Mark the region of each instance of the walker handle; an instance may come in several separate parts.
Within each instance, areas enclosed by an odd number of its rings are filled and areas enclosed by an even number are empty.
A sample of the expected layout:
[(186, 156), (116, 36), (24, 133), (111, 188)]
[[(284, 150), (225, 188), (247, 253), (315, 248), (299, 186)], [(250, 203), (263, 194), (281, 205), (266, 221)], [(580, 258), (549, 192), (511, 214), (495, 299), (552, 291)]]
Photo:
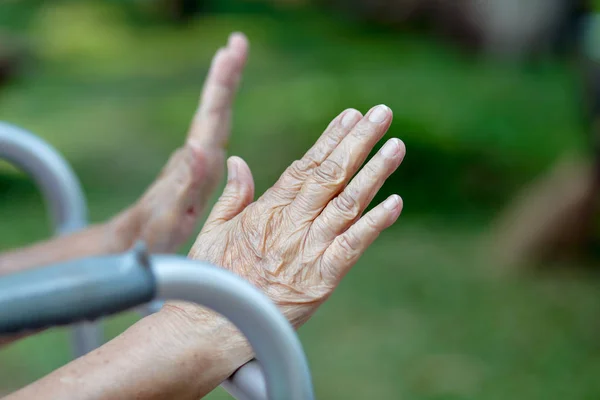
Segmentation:
[(58, 325), (65, 325), (86, 320), (93, 320), (106, 315), (122, 312), (152, 299), (156, 291), (155, 279), (149, 268), (141, 268), (135, 253), (130, 252), (120, 255), (89, 258), (54, 265), (5, 276), (0, 279), (0, 335), (20, 333), (26, 331), (42, 329)]

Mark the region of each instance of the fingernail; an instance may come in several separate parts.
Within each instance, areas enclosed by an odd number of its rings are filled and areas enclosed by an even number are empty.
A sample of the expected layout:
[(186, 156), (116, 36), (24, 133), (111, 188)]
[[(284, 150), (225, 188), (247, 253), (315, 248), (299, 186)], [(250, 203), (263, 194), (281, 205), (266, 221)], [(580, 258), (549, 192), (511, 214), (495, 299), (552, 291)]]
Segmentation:
[(397, 206), (398, 202), (397, 196), (395, 195), (391, 196), (383, 203), (383, 205), (384, 209), (388, 210), (392, 210)]
[(237, 179), (238, 171), (237, 163), (232, 159), (227, 160), (228, 168), (228, 181), (232, 181)]
[(359, 113), (355, 110), (349, 110), (343, 117), (341, 122), (342, 126), (346, 128), (350, 128), (352, 127), (356, 124), (359, 117)]
[(386, 143), (385, 144), (381, 150), (381, 154), (386, 158), (390, 158), (396, 154), (398, 150), (398, 139), (392, 138), (394, 139), (391, 139)]
[(380, 106), (375, 107), (370, 113), (368, 118), (370, 122), (379, 123), (383, 122), (386, 118), (387, 117), (389, 108), (387, 106), (383, 105), (378, 105)]

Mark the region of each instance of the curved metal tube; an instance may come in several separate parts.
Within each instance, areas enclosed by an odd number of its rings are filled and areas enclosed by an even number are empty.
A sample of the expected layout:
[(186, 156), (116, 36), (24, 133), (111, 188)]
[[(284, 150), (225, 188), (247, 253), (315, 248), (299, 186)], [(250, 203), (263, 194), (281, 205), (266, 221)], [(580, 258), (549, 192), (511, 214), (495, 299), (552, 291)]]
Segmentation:
[[(31, 133), (8, 123), (0, 122), (0, 157), (7, 160), (30, 175), (40, 188), (49, 211), (55, 232), (60, 235), (71, 233), (87, 227), (87, 208), (84, 194), (79, 181), (69, 165), (52, 146)], [(103, 342), (103, 333), (100, 325), (86, 322), (73, 326), (73, 352), (76, 357), (83, 355), (100, 346)]]
[(237, 326), (248, 339), (256, 353), (264, 371), (269, 399), (306, 400), (314, 399), (311, 378), (304, 352), (293, 328), (273, 303), (268, 300), (262, 293), (237, 276), (222, 269), (206, 264), (175, 256), (151, 256), (151, 268), (156, 279), (157, 297), (163, 299), (176, 299), (195, 302), (210, 308), (226, 317)]
[[(264, 374), (259, 364), (256, 360), (252, 360), (238, 369), (235, 373), (220, 385), (226, 391), (237, 400), (264, 400), (268, 398)], [(158, 311), (162, 308), (164, 301), (160, 300), (155, 300), (150, 303), (137, 308), (135, 310), (143, 316), (147, 316)]]
[(262, 400), (267, 399), (267, 389), (263, 371), (259, 364), (255, 359), (240, 368), (227, 380), (221, 384), (221, 387), (225, 389), (228, 393), (238, 400)]
[(5, 159), (26, 172), (32, 177), (40, 188), (49, 209), (55, 231), (59, 234), (64, 234), (83, 229), (87, 224), (87, 209), (84, 195), (79, 182), (76, 176), (66, 161), (46, 142), (25, 130), (0, 121), (0, 158)]

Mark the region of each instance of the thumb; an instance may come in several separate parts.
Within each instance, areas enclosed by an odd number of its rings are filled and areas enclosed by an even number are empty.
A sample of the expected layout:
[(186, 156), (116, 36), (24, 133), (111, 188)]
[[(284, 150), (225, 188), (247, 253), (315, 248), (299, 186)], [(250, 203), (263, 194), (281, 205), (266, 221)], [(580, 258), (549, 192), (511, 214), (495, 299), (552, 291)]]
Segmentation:
[(217, 225), (232, 219), (247, 207), (254, 199), (254, 181), (249, 167), (245, 161), (239, 157), (234, 156), (227, 159), (227, 183), (222, 194), (212, 210), (203, 229)]

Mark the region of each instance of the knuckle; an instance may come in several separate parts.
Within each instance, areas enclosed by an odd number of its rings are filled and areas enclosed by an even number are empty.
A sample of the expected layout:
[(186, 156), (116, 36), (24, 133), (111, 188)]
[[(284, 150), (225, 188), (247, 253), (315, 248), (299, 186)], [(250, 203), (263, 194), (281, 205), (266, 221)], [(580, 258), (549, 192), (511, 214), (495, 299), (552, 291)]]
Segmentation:
[(344, 191), (338, 196), (333, 200), (333, 205), (339, 214), (346, 219), (352, 220), (358, 216), (360, 212), (360, 206), (358, 202), (355, 197), (350, 194), (346, 191)]
[(319, 140), (305, 155), (303, 158), (306, 159), (309, 164), (309, 169), (311, 170), (318, 166), (321, 162), (323, 160), (327, 158), (327, 154), (330, 147), (323, 143), (323, 140)]
[(373, 134), (374, 129), (375, 128), (370, 125), (359, 124), (353, 129), (352, 134), (353, 136), (359, 139), (361, 139), (369, 136)]
[(331, 129), (329, 133), (327, 134), (326, 139), (327, 144), (331, 147), (335, 146), (336, 145), (342, 140), (345, 135), (345, 134), (344, 130), (337, 127)]
[(296, 176), (300, 176), (305, 174), (308, 171), (313, 168), (315, 163), (311, 160), (309, 159), (304, 158), (295, 161), (291, 164), (290, 169), (291, 173)]
[(273, 203), (287, 203), (289, 202), (288, 198), (290, 197), (290, 190), (285, 187), (281, 182), (277, 182), (274, 186), (267, 190), (263, 196), (256, 202), (260, 203), (264, 203), (268, 204)]
[(348, 231), (338, 238), (338, 244), (342, 252), (342, 256), (347, 257), (345, 258), (350, 258), (354, 255), (359, 252), (360, 248), (360, 239), (353, 233)]
[(340, 163), (336, 161), (331, 159), (326, 159), (315, 171), (315, 177), (318, 182), (331, 184), (330, 183), (336, 184), (343, 182), (345, 179), (346, 172), (344, 167)]
[(208, 99), (203, 110), (206, 116), (219, 119), (227, 116), (231, 108), (231, 100), (233, 97), (233, 89), (225, 82), (218, 81), (220, 82), (215, 82), (207, 88), (206, 94)]
[(203, 148), (195, 144), (190, 143), (186, 143), (185, 147), (179, 151), (185, 154), (186, 158), (193, 162), (201, 162), (205, 160), (205, 154)]
[(331, 225), (329, 222), (329, 218), (325, 215), (323, 213), (322, 218), (318, 218), (315, 220), (314, 225), (316, 230), (319, 234), (324, 236), (328, 236), (332, 234), (332, 230)]
[(364, 216), (364, 221), (368, 228), (372, 231), (378, 231), (379, 229), (377, 222), (372, 215), (368, 214)]
[(363, 170), (367, 178), (371, 181), (372, 181), (378, 178), (381, 174), (381, 168), (377, 165), (371, 162), (368, 162), (363, 168)]
[(288, 171), (289, 175), (296, 179), (301, 180), (305, 179), (308, 174), (315, 168), (316, 162), (312, 159), (307, 157), (295, 161), (289, 166)]

